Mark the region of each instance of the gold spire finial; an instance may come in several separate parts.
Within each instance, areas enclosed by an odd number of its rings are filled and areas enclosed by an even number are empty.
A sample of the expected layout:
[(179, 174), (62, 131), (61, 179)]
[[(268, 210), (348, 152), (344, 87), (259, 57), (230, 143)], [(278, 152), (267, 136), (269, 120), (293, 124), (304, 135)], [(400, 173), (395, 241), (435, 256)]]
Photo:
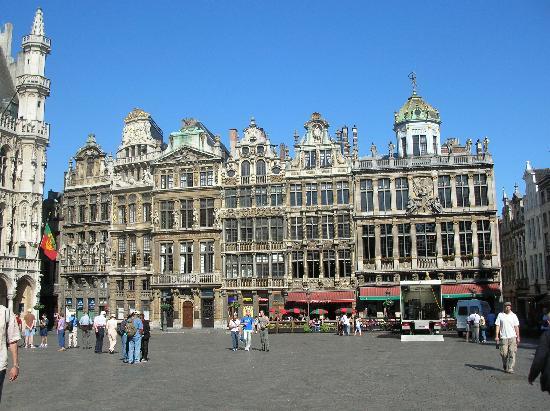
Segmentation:
[(416, 74), (413, 70), (410, 74), (409, 72), (408, 78), (411, 80), (413, 95), (415, 95), (417, 91), (417, 87)]

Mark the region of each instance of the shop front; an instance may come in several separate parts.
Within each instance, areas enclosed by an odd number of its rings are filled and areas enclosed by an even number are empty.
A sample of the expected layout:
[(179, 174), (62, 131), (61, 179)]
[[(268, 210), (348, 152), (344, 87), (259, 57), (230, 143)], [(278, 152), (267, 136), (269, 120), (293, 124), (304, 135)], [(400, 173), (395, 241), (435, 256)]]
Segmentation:
[(330, 319), (335, 319), (337, 314), (336, 311), (341, 308), (355, 308), (356, 297), (354, 290), (339, 290), (337, 291), (310, 291), (288, 292), (285, 303), (285, 309), (290, 310), (296, 308), (300, 310), (305, 314), (310, 315), (312, 311), (319, 309), (323, 309), (328, 312), (324, 317)]
[(386, 287), (380, 286), (375, 286), (371, 287), (360, 287), (358, 306), (357, 308), (358, 312), (363, 312), (363, 317), (368, 318), (379, 318), (388, 317), (393, 318), (397, 315), (395, 313), (400, 311), (399, 305), (400, 293), (399, 286), (390, 286)]

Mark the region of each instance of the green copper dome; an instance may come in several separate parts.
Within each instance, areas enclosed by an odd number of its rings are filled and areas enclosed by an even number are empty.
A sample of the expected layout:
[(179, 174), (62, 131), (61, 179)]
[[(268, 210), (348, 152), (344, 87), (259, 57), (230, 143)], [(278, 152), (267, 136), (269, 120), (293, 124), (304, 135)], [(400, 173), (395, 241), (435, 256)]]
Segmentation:
[(399, 111), (394, 114), (394, 127), (407, 122), (424, 122), (428, 121), (440, 124), (441, 122), (439, 111), (423, 100), (420, 96), (413, 92), (413, 94), (401, 108)]

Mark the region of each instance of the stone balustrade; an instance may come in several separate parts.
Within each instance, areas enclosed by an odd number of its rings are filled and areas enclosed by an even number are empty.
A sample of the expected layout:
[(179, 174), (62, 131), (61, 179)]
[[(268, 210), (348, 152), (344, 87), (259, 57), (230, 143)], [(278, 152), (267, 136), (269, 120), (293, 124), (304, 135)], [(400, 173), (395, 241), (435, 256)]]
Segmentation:
[(401, 169), (405, 167), (423, 167), (430, 166), (453, 165), (457, 165), (459, 166), (471, 164), (492, 163), (492, 158), (490, 154), (486, 153), (481, 155), (467, 155), (433, 156), (401, 158), (365, 158), (357, 160), (356, 168), (361, 169), (383, 169), (392, 168)]
[(36, 259), (29, 259), (11, 256), (0, 256), (0, 269), (5, 270), (28, 271), (32, 272), (36, 272), (40, 270), (40, 260)]
[(82, 265), (60, 265), (60, 274), (77, 273), (85, 274), (87, 273), (92, 274), (103, 273), (107, 273), (106, 264), (86, 264)]
[(180, 274), (173, 274), (153, 275), (152, 278), (151, 284), (159, 286), (166, 285), (186, 286), (201, 285), (214, 285), (221, 284), (221, 273), (217, 272), (213, 273), (202, 273)]

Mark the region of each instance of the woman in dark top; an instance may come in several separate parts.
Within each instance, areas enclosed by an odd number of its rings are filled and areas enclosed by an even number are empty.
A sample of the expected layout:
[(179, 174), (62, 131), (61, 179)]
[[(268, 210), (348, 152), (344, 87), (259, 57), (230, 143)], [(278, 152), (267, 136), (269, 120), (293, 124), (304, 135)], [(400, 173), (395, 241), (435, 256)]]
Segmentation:
[(41, 341), (40, 348), (47, 348), (47, 341), (48, 327), (47, 329), (48, 324), (48, 320), (46, 314), (44, 313), (40, 319), (39, 326)]
[(150, 336), (150, 325), (149, 320), (145, 320), (143, 312), (141, 315), (141, 319), (143, 324), (143, 334), (141, 342), (141, 362), (147, 362), (148, 360), (148, 348)]
[[(528, 381), (531, 385), (540, 373), (540, 383), (542, 391), (547, 391), (550, 395), (550, 330), (546, 330), (541, 336), (530, 371), (528, 378)], [(550, 312), (547, 316), (548, 320), (547, 320), (550, 325)]]

